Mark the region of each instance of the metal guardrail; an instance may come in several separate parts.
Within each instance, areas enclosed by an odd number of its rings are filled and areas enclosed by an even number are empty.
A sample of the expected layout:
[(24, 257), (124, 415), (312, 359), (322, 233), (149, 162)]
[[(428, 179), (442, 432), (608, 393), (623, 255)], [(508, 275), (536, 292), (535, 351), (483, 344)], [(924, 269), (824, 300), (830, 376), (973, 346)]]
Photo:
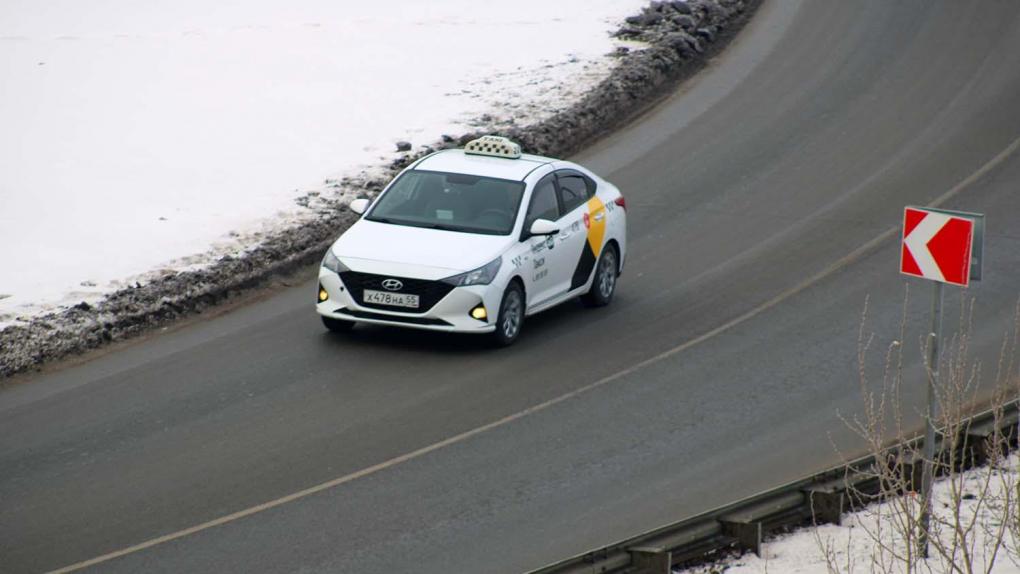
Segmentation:
[[(873, 456), (867, 456), (744, 499), (532, 571), (527, 574), (668, 574), (674, 565), (690, 565), (706, 561), (727, 551), (752, 551), (759, 555), (763, 539), (766, 535), (798, 526), (827, 523), (839, 524), (843, 513), (850, 510), (852, 497), (863, 494), (878, 495), (879, 489), (878, 479), (866, 469), (874, 468), (877, 462)], [(1006, 404), (998, 418), (992, 409), (972, 416), (961, 425), (966, 440), (957, 441), (970, 455), (958, 458), (967, 468), (982, 464), (987, 458), (984, 446), (997, 429), (1006, 438), (1011, 449), (1017, 447), (1018, 401)], [(921, 460), (901, 460), (902, 472), (911, 478), (911, 485), (920, 486)], [(920, 437), (906, 444), (914, 449), (920, 446), (923, 441)], [(940, 436), (937, 452), (945, 454)]]

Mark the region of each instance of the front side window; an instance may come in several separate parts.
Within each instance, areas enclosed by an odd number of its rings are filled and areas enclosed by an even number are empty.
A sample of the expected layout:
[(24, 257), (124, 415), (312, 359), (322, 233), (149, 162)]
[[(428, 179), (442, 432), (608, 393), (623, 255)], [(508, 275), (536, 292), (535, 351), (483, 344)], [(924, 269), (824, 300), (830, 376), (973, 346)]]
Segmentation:
[(528, 230), (536, 219), (544, 219), (552, 221), (556, 221), (560, 217), (559, 206), (556, 195), (556, 190), (553, 176), (549, 175), (537, 184), (532, 195), (525, 223), (524, 229)]
[(410, 170), (401, 175), (379, 199), (365, 218), (371, 221), (400, 225), (431, 228), (470, 233), (498, 235), (507, 235), (512, 231), (524, 190), (524, 182), (461, 174), (418, 170)]

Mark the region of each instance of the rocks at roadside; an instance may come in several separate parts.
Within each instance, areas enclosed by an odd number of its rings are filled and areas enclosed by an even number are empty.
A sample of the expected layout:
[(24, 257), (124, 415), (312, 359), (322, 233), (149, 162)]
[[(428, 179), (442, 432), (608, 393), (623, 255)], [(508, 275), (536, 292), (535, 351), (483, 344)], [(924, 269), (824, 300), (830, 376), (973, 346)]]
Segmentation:
[(715, 40), (717, 32), (717, 28), (714, 26), (710, 26), (705, 28), (699, 28), (696, 30), (696, 34), (703, 39), (709, 42), (713, 42)]
[[(259, 244), (238, 257), (224, 256), (207, 268), (163, 275), (149, 282), (114, 292), (95, 304), (84, 303), (0, 330), (0, 379), (70, 355), (80, 353), (151, 330), (205, 310), (269, 283), (273, 279), (317, 263), (330, 243), (357, 218), (338, 201), (318, 211), (319, 218), (266, 235)], [(617, 49), (613, 54), (617, 65), (605, 80), (572, 106), (536, 124), (524, 127), (513, 125), (500, 133), (520, 143), (526, 152), (561, 157), (569, 155), (628, 120), (635, 113), (702, 66), (708, 56), (718, 51), (747, 19), (761, 0), (675, 0), (651, 2), (640, 14), (627, 19), (615, 36), (648, 44), (640, 49)], [(331, 185), (367, 197), (375, 196), (397, 172), (431, 150), (460, 146), (486, 132), (479, 131), (458, 136), (444, 135), (441, 140), (413, 152), (411, 142), (402, 141), (395, 144), (402, 155), (388, 165), (384, 173), (345, 178)], [(492, 116), (480, 119), (480, 124), (493, 121)]]
[(642, 10), (641, 14), (626, 18), (626, 25), (616, 32), (616, 37), (641, 41), (656, 45), (671, 45), (670, 36), (679, 31), (696, 34), (703, 30), (713, 37), (707, 41), (713, 41), (718, 29), (729, 23), (746, 9), (746, 2), (742, 0), (671, 0), (673, 1), (652, 2)]
[(704, 51), (699, 39), (682, 30), (678, 30), (665, 35), (661, 40), (664, 45), (672, 49), (681, 56), (687, 58), (691, 57), (695, 54), (699, 54)]

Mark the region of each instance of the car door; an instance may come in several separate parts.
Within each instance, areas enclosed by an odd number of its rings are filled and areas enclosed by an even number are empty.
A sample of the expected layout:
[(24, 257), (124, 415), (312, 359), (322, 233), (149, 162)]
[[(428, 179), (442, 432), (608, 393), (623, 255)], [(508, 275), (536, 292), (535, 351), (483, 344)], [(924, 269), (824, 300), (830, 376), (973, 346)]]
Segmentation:
[[(554, 235), (529, 237), (524, 240), (528, 248), (524, 256), (518, 261), (521, 275), (526, 283), (527, 296), (529, 308), (543, 303), (556, 295), (556, 277), (550, 273), (557, 251), (557, 237)], [(526, 233), (536, 219), (545, 219), (556, 222), (560, 219), (561, 212), (554, 174), (549, 174), (537, 183), (531, 197), (523, 228)]]
[(594, 268), (601, 246), (602, 234), (597, 231), (605, 226), (605, 214), (601, 207), (601, 203), (591, 201), (594, 195), (594, 182), (579, 172), (572, 170), (559, 170), (555, 172), (560, 203), (564, 213), (561, 219), (561, 232), (557, 240), (561, 255), (560, 267), (557, 271), (556, 287), (561, 294), (584, 286)]

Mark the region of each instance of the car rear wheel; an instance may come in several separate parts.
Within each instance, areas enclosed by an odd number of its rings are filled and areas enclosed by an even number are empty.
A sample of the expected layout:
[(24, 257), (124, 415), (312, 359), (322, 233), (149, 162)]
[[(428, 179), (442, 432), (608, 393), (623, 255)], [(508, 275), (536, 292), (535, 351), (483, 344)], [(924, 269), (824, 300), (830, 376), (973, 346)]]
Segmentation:
[(514, 343), (520, 334), (524, 319), (525, 300), (523, 290), (517, 282), (511, 282), (504, 293), (502, 299), (496, 324), (496, 329), (492, 336), (495, 343), (500, 346), (508, 346)]
[(332, 332), (348, 332), (354, 327), (354, 322), (332, 318), (324, 316), (321, 316), (322, 322), (327, 329)]
[(592, 307), (599, 307), (608, 305), (612, 300), (615, 290), (618, 274), (618, 255), (614, 244), (608, 244), (604, 249), (597, 263), (595, 274), (590, 290), (582, 298), (582, 302), (586, 305)]

